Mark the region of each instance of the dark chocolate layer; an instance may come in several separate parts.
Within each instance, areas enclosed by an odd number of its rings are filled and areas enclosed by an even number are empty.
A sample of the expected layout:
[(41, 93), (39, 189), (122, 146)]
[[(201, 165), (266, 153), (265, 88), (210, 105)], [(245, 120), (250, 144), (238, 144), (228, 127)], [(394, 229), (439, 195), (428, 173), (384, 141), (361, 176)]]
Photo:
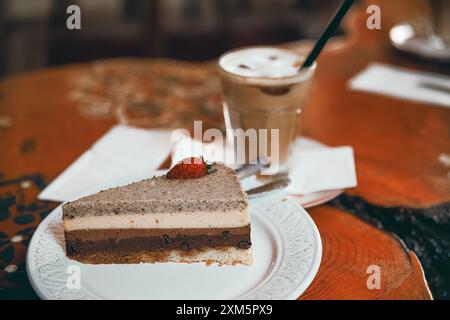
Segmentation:
[(204, 229), (122, 229), (82, 230), (70, 231), (65, 233), (67, 253), (69, 257), (74, 256), (85, 255), (98, 252), (131, 251), (146, 250), (155, 251), (159, 251), (179, 249), (186, 251), (208, 247), (212, 248), (229, 247), (236, 247), (242, 249), (247, 249), (251, 247), (250, 234), (250, 226), (246, 226), (239, 228), (230, 228), (226, 229), (222, 228)]

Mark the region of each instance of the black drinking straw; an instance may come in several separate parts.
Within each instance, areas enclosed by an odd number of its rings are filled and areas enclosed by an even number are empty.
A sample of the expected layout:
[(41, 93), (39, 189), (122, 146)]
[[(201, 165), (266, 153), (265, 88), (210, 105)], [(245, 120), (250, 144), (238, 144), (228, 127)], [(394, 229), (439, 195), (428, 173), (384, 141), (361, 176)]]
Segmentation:
[(340, 6), (326, 28), (323, 32), (310, 53), (301, 67), (300, 70), (304, 68), (311, 67), (318, 56), (329, 39), (334, 33), (339, 25), (341, 21), (349, 9), (353, 4), (356, 0), (345, 0)]

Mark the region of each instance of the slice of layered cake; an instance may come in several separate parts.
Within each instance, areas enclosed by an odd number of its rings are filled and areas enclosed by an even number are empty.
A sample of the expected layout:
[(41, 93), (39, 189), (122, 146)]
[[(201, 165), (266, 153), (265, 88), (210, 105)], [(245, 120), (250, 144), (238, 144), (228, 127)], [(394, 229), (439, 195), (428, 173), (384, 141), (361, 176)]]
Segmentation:
[(167, 262), (199, 262), (225, 264), (241, 264), (250, 265), (252, 261), (250, 231), (250, 221), (247, 196), (240, 186), (238, 179), (233, 170), (221, 164), (208, 165), (200, 158), (189, 158), (178, 164), (166, 175), (103, 191), (65, 204), (62, 208), (67, 253), (68, 257), (84, 263), (97, 264), (117, 264)]

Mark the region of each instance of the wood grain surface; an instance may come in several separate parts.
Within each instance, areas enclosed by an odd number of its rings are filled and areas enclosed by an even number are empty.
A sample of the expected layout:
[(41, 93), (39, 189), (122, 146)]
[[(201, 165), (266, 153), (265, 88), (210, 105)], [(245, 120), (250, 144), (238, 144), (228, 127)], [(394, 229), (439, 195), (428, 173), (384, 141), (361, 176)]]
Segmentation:
[[(423, 284), (425, 280), (422, 268), (416, 255), (405, 247), (401, 242), (382, 230), (378, 230), (349, 214), (326, 205), (314, 208), (309, 210), (320, 231), (323, 244), (323, 253), (321, 265), (316, 279), (300, 299), (430, 299), (430, 293)], [(373, 270), (368, 266), (376, 266), (380, 267), (381, 283), (380, 289), (368, 289), (368, 278)]]
[[(441, 155), (450, 153), (449, 134), (450, 114), (448, 109), (352, 91), (347, 88), (347, 81), (371, 62), (376, 61), (449, 74), (449, 66), (424, 63), (396, 52), (389, 44), (387, 34), (389, 27), (402, 16), (392, 14), (389, 1), (376, 1), (388, 15), (383, 20), (383, 30), (371, 31), (364, 28), (366, 15), (364, 2), (353, 10), (346, 21), (347, 36), (333, 41), (320, 56), (317, 77), (310, 102), (305, 109), (301, 122), (304, 134), (332, 146), (351, 145), (355, 151), (359, 186), (327, 204), (309, 210), (320, 231), (323, 242), (323, 257), (318, 276), (301, 299), (428, 299), (432, 297), (425, 278), (434, 280), (430, 284), (434, 297), (449, 298), (450, 277), (445, 267), (448, 263), (446, 232), (432, 232), (437, 226), (425, 222), (417, 225), (417, 217), (425, 216), (434, 221), (448, 221), (450, 196), (448, 169), (438, 160)], [(201, 63), (186, 63), (167, 60), (123, 59), (52, 68), (8, 78), (0, 82), (0, 147), (0, 196), (2, 213), (0, 217), (0, 269), (11, 271), (14, 265), (18, 269), (12, 272), (0, 271), (0, 297), (33, 298), (24, 270), (26, 246), (34, 228), (57, 204), (37, 201), (35, 195), (117, 122), (148, 127), (184, 127), (191, 129), (193, 119), (202, 119), (206, 127), (223, 127), (220, 102), (220, 92), (213, 62)], [(367, 288), (367, 267), (378, 265), (381, 271), (381, 289)], [(309, 44), (303, 41), (286, 45), (297, 50), (305, 50)], [(20, 242), (10, 241), (16, 234), (23, 234)], [(426, 266), (424, 275), (421, 262)]]

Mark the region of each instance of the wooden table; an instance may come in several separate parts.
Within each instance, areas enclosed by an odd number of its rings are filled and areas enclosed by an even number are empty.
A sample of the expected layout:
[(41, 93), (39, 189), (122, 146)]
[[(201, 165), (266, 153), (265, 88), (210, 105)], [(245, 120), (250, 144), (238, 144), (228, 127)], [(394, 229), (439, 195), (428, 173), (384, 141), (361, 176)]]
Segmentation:
[[(422, 266), (434, 296), (440, 298), (450, 298), (450, 285), (448, 248), (450, 243), (450, 186), (447, 167), (439, 160), (450, 154), (449, 133), (450, 113), (447, 109), (347, 90), (346, 81), (372, 61), (386, 62), (402, 66), (449, 73), (449, 66), (425, 65), (395, 52), (388, 43), (386, 32), (394, 21), (387, 19), (382, 31), (370, 31), (359, 26), (366, 25), (363, 7), (352, 12), (346, 22), (349, 33), (345, 38), (334, 40), (320, 58), (317, 79), (312, 98), (303, 115), (302, 123), (304, 134), (330, 145), (352, 145), (355, 151), (359, 186), (326, 204), (309, 210), (320, 231), (323, 243), (323, 258), (317, 277), (301, 299), (430, 299), (431, 295)], [(35, 298), (26, 276), (24, 263), (27, 244), (37, 224), (58, 204), (38, 201), (35, 195), (40, 191), (114, 124), (118, 122), (151, 127), (191, 127), (194, 119), (204, 120), (204, 127), (223, 127), (220, 103), (220, 92), (213, 63), (192, 64), (165, 60), (143, 60), (123, 59), (54, 68), (8, 78), (0, 82), (0, 249), (0, 298)], [(368, 269), (372, 265), (380, 266), (381, 289), (367, 288)], [(304, 42), (287, 45), (297, 50), (304, 50)], [(382, 6), (389, 2), (379, 1)]]

